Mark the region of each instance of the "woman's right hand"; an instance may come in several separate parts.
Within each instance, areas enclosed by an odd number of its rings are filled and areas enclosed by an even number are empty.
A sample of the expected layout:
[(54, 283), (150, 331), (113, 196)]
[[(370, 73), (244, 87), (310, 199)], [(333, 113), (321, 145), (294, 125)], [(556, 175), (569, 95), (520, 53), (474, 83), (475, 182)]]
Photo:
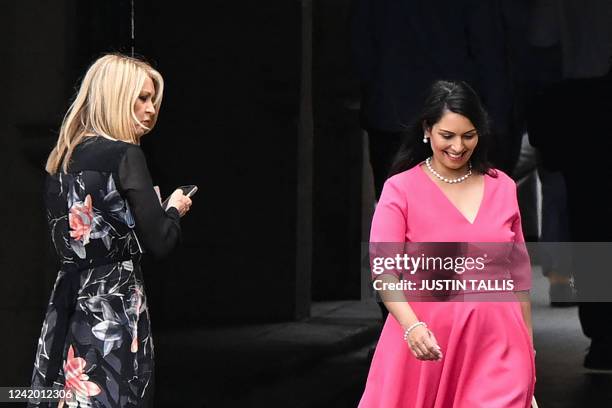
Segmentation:
[(427, 328), (422, 326), (418, 326), (411, 330), (407, 340), (407, 342), (414, 356), (420, 360), (433, 360), (440, 361), (443, 357), (442, 352), (433, 333)]
[(177, 189), (171, 194), (168, 204), (168, 208), (173, 207), (177, 209), (181, 218), (189, 211), (192, 204), (192, 200), (184, 194), (181, 189)]

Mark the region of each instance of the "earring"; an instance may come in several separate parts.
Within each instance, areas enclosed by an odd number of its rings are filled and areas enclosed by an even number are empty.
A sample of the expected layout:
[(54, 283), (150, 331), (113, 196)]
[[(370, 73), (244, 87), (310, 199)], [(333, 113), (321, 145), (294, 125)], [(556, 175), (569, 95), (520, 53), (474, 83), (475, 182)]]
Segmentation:
[(428, 139), (426, 135), (424, 133), (423, 140), (422, 139), (423, 143), (428, 143)]

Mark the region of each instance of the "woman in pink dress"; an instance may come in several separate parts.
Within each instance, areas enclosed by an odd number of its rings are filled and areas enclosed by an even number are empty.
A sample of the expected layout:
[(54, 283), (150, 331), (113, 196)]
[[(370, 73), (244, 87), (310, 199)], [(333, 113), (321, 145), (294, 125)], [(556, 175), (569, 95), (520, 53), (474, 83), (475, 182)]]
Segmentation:
[[(530, 304), (528, 296), (530, 281), (524, 277), (517, 280), (512, 301), (435, 301), (423, 302), (384, 300), (389, 312), (373, 358), (364, 392), (359, 407), (366, 408), (525, 408), (531, 406), (535, 382), (535, 373)], [(504, 173), (489, 166), (486, 159), (488, 129), (487, 116), (476, 93), (464, 82), (438, 81), (432, 87), (421, 115), (398, 154), (390, 177), (386, 182), (372, 221), (370, 243), (420, 243), (443, 242), (524, 244), (514, 181)], [(375, 278), (382, 282), (399, 282), (396, 274), (383, 272)]]

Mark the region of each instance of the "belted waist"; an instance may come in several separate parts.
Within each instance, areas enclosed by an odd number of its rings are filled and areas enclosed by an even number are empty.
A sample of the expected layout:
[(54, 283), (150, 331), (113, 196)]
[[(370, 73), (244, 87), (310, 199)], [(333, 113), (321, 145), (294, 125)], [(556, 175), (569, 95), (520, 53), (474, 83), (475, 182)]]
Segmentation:
[(139, 253), (129, 256), (113, 258), (96, 258), (89, 260), (85, 260), (81, 262), (63, 262), (60, 269), (68, 272), (77, 272), (97, 267), (106, 265), (110, 265), (127, 261), (132, 261), (136, 262), (140, 261), (141, 257)]

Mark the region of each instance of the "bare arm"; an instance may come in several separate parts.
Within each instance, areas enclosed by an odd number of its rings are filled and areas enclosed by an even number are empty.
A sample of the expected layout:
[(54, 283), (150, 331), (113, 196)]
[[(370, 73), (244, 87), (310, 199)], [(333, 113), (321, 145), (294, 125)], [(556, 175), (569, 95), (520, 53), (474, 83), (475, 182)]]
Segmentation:
[[(441, 360), (443, 356), (440, 348), (434, 335), (430, 330), (423, 326), (418, 326), (411, 330), (409, 335), (406, 340), (413, 354), (417, 359), (424, 360)], [(383, 300), (384, 305), (404, 330), (408, 329), (414, 324), (420, 321), (403, 295), (400, 291), (393, 291), (379, 290), (378, 292)], [(398, 283), (399, 279), (395, 275), (383, 274), (377, 280), (383, 283)]]
[[(408, 214), (405, 197), (405, 187), (391, 177), (385, 184), (373, 218), (370, 236), (370, 256), (390, 254), (394, 255), (403, 251), (406, 236), (406, 222)], [(421, 360), (436, 360), (443, 357), (433, 333), (427, 328), (423, 326), (416, 326), (410, 332), (406, 340), (414, 356)], [(390, 291), (378, 290), (385, 305), (391, 314), (402, 327), (404, 331), (419, 320), (407, 301), (402, 291)], [(374, 282), (389, 283), (399, 283), (399, 276), (392, 273), (385, 273), (373, 277)]]

